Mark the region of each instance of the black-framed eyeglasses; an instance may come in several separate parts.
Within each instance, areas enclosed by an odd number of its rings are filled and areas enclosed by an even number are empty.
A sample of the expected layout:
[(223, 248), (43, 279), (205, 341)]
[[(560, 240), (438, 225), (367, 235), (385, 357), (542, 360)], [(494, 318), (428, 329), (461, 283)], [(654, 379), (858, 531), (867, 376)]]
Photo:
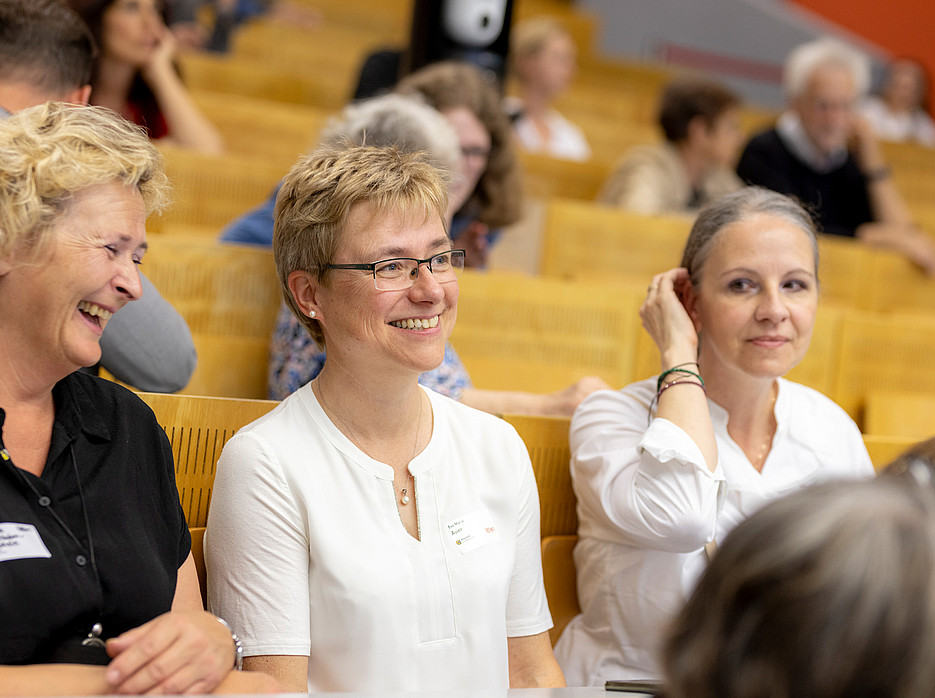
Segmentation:
[(406, 258), (392, 258), (368, 264), (326, 264), (325, 269), (341, 269), (358, 270), (370, 272), (374, 280), (375, 289), (382, 291), (403, 290), (412, 286), (419, 275), (419, 270), (422, 265), (426, 265), (438, 283), (448, 283), (456, 280), (463, 274), (465, 255), (465, 249), (456, 249), (442, 252), (426, 259)]

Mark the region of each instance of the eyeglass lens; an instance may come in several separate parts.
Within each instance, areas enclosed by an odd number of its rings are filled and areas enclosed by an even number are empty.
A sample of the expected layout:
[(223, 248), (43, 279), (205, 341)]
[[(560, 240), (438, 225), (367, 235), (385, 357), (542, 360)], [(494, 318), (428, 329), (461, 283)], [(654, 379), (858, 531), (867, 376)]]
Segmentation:
[(461, 275), (464, 265), (464, 254), (462, 250), (441, 252), (427, 260), (419, 260), (408, 258), (402, 258), (386, 260), (375, 265), (373, 274), (377, 290), (394, 290), (407, 288), (413, 285), (419, 274), (419, 267), (423, 264), (427, 265), (438, 283), (447, 283), (455, 280)]

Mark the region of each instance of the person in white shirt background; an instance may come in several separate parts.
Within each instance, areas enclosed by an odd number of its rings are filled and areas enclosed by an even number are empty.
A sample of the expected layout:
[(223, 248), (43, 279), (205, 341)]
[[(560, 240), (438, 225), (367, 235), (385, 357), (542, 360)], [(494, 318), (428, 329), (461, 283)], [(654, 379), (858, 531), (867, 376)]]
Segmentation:
[(514, 132), (520, 145), (526, 150), (565, 159), (582, 161), (590, 158), (591, 151), (581, 130), (561, 115), (551, 105), (568, 87), (576, 71), (577, 49), (570, 35), (557, 20), (547, 17), (536, 17), (518, 23), (511, 34), (511, 69), (516, 81), (518, 96), (505, 99), (504, 108), (513, 120)]
[(659, 679), (659, 648), (665, 628), (686, 599), (717, 541), (767, 501), (821, 479), (871, 476), (874, 471), (857, 426), (840, 407), (816, 391), (781, 378), (805, 356), (810, 340), (818, 304), (818, 253), (812, 218), (792, 199), (761, 188), (747, 187), (716, 200), (700, 211), (686, 244), (681, 267), (654, 276), (641, 312), (644, 325), (660, 351), (662, 374), (616, 391), (597, 391), (583, 401), (573, 416), (570, 432), (572, 477), (578, 502), (579, 538), (575, 553), (581, 613), (568, 624), (554, 649), (569, 685), (599, 685), (609, 679)]
[(879, 96), (868, 97), (860, 106), (860, 112), (871, 124), (878, 138), (882, 140), (894, 142), (913, 142), (930, 147), (935, 147), (935, 123), (926, 111), (926, 99), (928, 91), (928, 83), (924, 69), (919, 63), (906, 59), (896, 61), (889, 66), (885, 82)]

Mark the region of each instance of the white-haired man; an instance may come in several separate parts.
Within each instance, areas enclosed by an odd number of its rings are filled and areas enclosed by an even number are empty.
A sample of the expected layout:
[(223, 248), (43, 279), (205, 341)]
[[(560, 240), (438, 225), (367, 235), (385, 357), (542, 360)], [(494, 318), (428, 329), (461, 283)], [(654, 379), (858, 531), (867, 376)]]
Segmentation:
[(738, 173), (743, 180), (794, 196), (811, 206), (816, 212), (825, 233), (859, 238), (869, 243), (899, 251), (930, 274), (935, 273), (935, 243), (914, 226), (870, 126), (856, 114), (857, 101), (866, 93), (870, 78), (869, 63), (865, 56), (837, 40), (821, 39), (798, 46), (786, 60), (784, 80), (789, 105), (774, 128), (753, 137), (745, 148), (738, 166)]

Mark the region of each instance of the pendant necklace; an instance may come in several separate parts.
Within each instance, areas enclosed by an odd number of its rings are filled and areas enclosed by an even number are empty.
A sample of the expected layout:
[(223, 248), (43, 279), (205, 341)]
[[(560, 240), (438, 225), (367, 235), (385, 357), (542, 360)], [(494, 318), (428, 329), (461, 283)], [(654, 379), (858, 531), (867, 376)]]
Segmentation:
[[(420, 407), (415, 440), (410, 461), (415, 458), (418, 447), (424, 408), (423, 397), (420, 390), (419, 395)], [(410, 471), (405, 482), (407, 486), (400, 489), (399, 503), (404, 506), (409, 504), (411, 500), (408, 494), (408, 484), (413, 477)], [(394, 477), (394, 491), (396, 489)]]
[[(348, 432), (348, 437), (352, 436), (354, 432), (338, 413), (333, 410), (324, 398), (323, 391), (318, 380), (313, 382), (313, 389), (317, 387), (316, 393), (323, 406), (335, 416), (345, 428)], [(419, 413), (415, 438), (410, 461), (415, 458), (419, 443), (419, 439), (421, 432), (421, 424), (424, 413), (424, 407), (423, 396), (420, 388), (419, 395)], [(409, 482), (414, 479), (410, 471), (404, 483), (406, 486), (400, 489), (397, 496), (399, 504), (404, 506), (409, 504), (411, 500), (409, 493)], [(398, 492), (394, 476), (392, 483), (393, 485), (394, 493)]]

